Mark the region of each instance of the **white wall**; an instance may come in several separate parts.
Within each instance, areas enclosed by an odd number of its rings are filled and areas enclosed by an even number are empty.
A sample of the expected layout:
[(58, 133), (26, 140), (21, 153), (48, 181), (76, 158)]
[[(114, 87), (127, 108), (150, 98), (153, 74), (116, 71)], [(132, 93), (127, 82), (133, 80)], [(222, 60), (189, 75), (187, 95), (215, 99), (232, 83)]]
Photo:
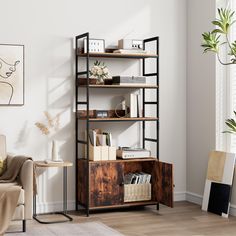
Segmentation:
[[(188, 0), (188, 25), (187, 29), (188, 41), (188, 55), (187, 59), (188, 63), (187, 84), (187, 200), (201, 204), (203, 195), (208, 161), (208, 155), (210, 151), (216, 149), (226, 151), (225, 136), (222, 136), (222, 130), (226, 127), (220, 123), (222, 118), (218, 117), (225, 113), (227, 103), (222, 91), (226, 92), (225, 81), (221, 81), (225, 78), (225, 69), (217, 61), (214, 54), (202, 54), (201, 41), (201, 33), (212, 30), (212, 26), (211, 21), (216, 17), (216, 8), (224, 6), (228, 2), (224, 0), (209, 1), (197, 0)], [(236, 181), (234, 178), (231, 201), (231, 207), (230, 211), (232, 215), (236, 215)], [(198, 16), (201, 11), (201, 17)]]
[[(89, 31), (92, 37), (105, 38), (107, 45), (116, 43), (118, 39), (125, 37), (134, 38), (142, 38), (160, 35), (160, 109), (161, 122), (160, 139), (160, 160), (174, 163), (175, 188), (177, 199), (183, 199), (186, 188), (186, 43), (186, 0), (163, 1), (159, 0), (132, 0), (128, 1), (122, 0), (113, 3), (108, 0), (94, 1), (70, 0), (32, 1), (28, 0), (22, 1), (1, 1), (1, 30), (0, 43), (20, 43), (25, 45), (25, 105), (21, 107), (0, 107), (0, 133), (7, 134), (8, 151), (32, 155), (35, 160), (45, 159), (49, 155), (50, 139), (56, 139), (60, 141), (60, 155), (65, 160), (74, 161), (75, 153), (73, 101), (74, 89), (74, 65), (73, 40), (75, 35)], [(39, 189), (40, 195), (41, 210), (57, 208), (61, 205), (60, 189), (62, 181), (57, 170), (51, 170), (41, 178)], [(37, 121), (43, 121), (43, 110), (48, 110), (54, 114), (61, 113), (61, 130), (48, 139), (40, 134), (33, 124)], [(128, 73), (128, 69), (137, 70), (138, 65), (130, 62), (120, 64), (119, 70), (113, 61), (106, 61), (114, 73)], [(69, 170), (69, 208), (73, 209), (75, 184), (74, 183), (74, 167)], [(124, 124), (123, 131), (131, 125)], [(195, 103), (197, 96), (190, 100)], [(192, 107), (193, 114), (198, 114)], [(47, 201), (47, 205), (42, 204)]]
[(215, 137), (216, 133), (215, 114), (215, 94), (216, 92), (215, 55), (209, 53), (203, 55), (203, 49), (201, 48), (202, 38), (201, 33), (212, 30), (211, 22), (215, 17), (216, 8), (215, 7), (215, 1), (193, 0), (188, 1), (188, 25), (187, 29), (188, 41), (188, 54), (187, 59), (188, 63), (187, 78), (187, 191), (189, 192), (188, 197), (192, 198), (202, 196), (204, 188), (207, 167), (209, 151), (215, 149)]

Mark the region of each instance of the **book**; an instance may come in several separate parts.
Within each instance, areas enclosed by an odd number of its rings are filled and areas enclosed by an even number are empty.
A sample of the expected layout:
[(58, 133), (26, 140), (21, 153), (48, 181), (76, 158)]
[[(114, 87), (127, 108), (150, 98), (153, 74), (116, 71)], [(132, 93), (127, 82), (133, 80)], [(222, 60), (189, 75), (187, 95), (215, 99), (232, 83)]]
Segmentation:
[(106, 135), (104, 134), (96, 134), (96, 142), (97, 146), (107, 146), (106, 137)]
[(92, 146), (96, 146), (96, 134), (95, 130), (90, 129), (89, 132), (89, 139)]
[(119, 49), (112, 52), (114, 53), (129, 54), (147, 54), (147, 51), (140, 49)]
[(124, 176), (124, 184), (146, 184), (151, 182), (151, 174), (150, 174), (143, 172), (138, 172), (136, 173), (129, 173)]
[(106, 145), (108, 146), (112, 146), (112, 136), (110, 132), (103, 132), (104, 135), (106, 135)]
[(125, 97), (125, 98), (126, 114), (130, 117), (137, 117), (138, 113), (137, 112), (137, 97), (135, 93), (128, 93), (130, 94), (126, 94)]
[(115, 84), (145, 84), (146, 82), (146, 77), (144, 76), (112, 76), (112, 83)]

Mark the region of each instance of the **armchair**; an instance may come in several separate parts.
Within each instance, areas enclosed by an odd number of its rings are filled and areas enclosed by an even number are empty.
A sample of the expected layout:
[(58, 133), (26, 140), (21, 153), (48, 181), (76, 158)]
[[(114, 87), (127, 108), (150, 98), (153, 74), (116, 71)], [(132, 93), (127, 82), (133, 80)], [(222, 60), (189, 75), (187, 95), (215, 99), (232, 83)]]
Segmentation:
[[(33, 161), (29, 160), (27, 160), (23, 165), (20, 172), (19, 177), (18, 175), (19, 180), (18, 182), (8, 183), (4, 183), (5, 186), (19, 185), (22, 187), (17, 205), (16, 209), (13, 216), (12, 220), (15, 220), (22, 221), (22, 226), (23, 232), (26, 232), (26, 220), (31, 219), (32, 219), (32, 212), (33, 190)], [(13, 156), (7, 154), (6, 149), (6, 138), (4, 135), (0, 135), (0, 158), (7, 161), (6, 162), (6, 168), (8, 168), (12, 160)]]

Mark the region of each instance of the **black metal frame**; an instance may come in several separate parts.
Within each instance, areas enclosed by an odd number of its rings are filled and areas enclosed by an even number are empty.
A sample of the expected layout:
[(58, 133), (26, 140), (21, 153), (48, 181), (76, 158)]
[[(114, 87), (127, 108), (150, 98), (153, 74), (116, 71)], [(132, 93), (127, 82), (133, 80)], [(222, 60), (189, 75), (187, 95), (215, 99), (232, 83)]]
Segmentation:
[[(107, 120), (90, 120), (89, 117), (89, 70), (89, 36), (89, 32), (82, 34), (75, 37), (75, 45), (76, 49), (75, 54), (75, 107), (76, 107), (75, 114), (75, 125), (76, 155), (76, 166), (75, 164), (76, 172), (76, 181), (75, 179), (76, 187), (76, 197), (75, 195), (76, 203), (76, 210), (78, 210), (78, 205), (82, 206), (86, 211), (87, 216), (89, 216), (90, 207), (89, 206), (90, 199), (89, 172), (89, 147), (88, 143), (89, 139), (89, 130), (90, 122), (124, 122), (137, 121), (135, 120)], [(152, 76), (156, 76), (156, 82), (157, 88), (142, 88), (143, 100), (143, 105), (142, 103), (143, 111), (143, 115), (145, 118), (145, 105), (156, 105), (156, 115), (157, 119), (142, 121), (142, 127), (143, 133), (142, 137), (143, 141), (143, 148), (145, 148), (145, 142), (152, 142), (156, 143), (156, 156), (159, 160), (159, 57), (159, 37), (154, 37), (143, 40), (143, 47), (144, 51), (147, 43), (154, 42), (156, 41), (156, 56), (150, 58), (156, 59), (156, 73), (145, 73), (145, 57), (137, 56), (137, 58), (133, 56), (122, 57), (125, 58), (142, 59), (142, 67), (143, 75), (148, 77)], [(78, 192), (79, 190), (77, 185), (78, 175), (78, 144), (82, 144), (86, 145), (87, 155), (86, 159), (87, 161), (87, 176), (86, 174), (87, 182), (87, 190), (86, 188), (87, 196), (87, 205), (85, 206), (78, 201)], [(85, 141), (78, 138), (78, 120), (77, 113), (79, 105), (86, 105), (87, 113), (86, 119), (83, 120), (87, 122), (86, 123), (87, 136)], [(78, 101), (78, 89), (80, 85), (77, 82), (79, 75), (85, 75), (87, 78), (87, 82), (86, 86), (80, 86), (86, 89), (86, 101)], [(145, 137), (145, 122), (152, 121), (156, 122), (157, 135), (156, 139), (150, 138)], [(145, 93), (146, 89), (156, 89), (156, 101), (145, 101)], [(88, 39), (87, 40), (87, 53), (83, 54), (79, 53), (79, 46), (78, 41), (84, 38)], [(86, 71), (78, 71), (78, 57), (86, 58)], [(157, 209), (159, 209), (159, 204), (157, 204)], [(108, 57), (112, 57), (109, 53)]]
[[(36, 194), (35, 196), (34, 194), (33, 201), (33, 219), (34, 219), (38, 222), (44, 224), (65, 223), (64, 222), (72, 221), (73, 219), (68, 215), (67, 214), (67, 166), (64, 166), (63, 169), (63, 211), (61, 212), (55, 212), (49, 213), (37, 214), (36, 210), (37, 208)], [(51, 214), (57, 214), (62, 215), (66, 218), (67, 218), (66, 220), (52, 221), (45, 221), (38, 219), (37, 215), (48, 215)], [(24, 223), (23, 225), (23, 230), (24, 228)]]
[(143, 75), (144, 76), (148, 77), (151, 76), (156, 76), (156, 86), (157, 84), (156, 93), (156, 101), (146, 101), (145, 98), (146, 97), (145, 94), (146, 88), (143, 88), (143, 115), (145, 118), (145, 105), (156, 105), (156, 117), (158, 117), (158, 120), (156, 120), (156, 125), (157, 135), (156, 139), (146, 138), (145, 133), (145, 122), (147, 121), (143, 121), (143, 148), (145, 148), (145, 142), (147, 141), (154, 142), (157, 144), (156, 147), (156, 156), (158, 160), (159, 158), (159, 119), (160, 121), (159, 114), (159, 57), (160, 59), (159, 52), (159, 37), (152, 37), (154, 38), (149, 38), (144, 40), (143, 43), (143, 48), (145, 51), (146, 45), (146, 44), (151, 42), (156, 41), (156, 53), (158, 56), (156, 59), (156, 72), (154, 73), (146, 73), (145, 70), (145, 57), (143, 60), (143, 64), (142, 62), (143, 68), (142, 67)]

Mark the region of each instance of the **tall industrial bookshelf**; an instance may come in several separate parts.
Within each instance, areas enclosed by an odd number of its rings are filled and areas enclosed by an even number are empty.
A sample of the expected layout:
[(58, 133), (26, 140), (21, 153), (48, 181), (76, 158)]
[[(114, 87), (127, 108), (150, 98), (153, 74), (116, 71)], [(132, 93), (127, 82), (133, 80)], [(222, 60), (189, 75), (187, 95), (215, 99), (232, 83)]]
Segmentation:
[[(159, 203), (173, 207), (173, 165), (168, 163), (161, 162), (159, 159), (159, 62), (160, 58), (159, 53), (159, 37), (154, 37), (143, 40), (143, 49), (145, 49), (148, 43), (155, 44), (156, 51), (152, 54), (133, 54), (101, 53), (84, 53), (80, 50), (79, 45), (80, 40), (86, 39), (86, 52), (89, 52), (89, 33), (85, 33), (75, 37), (75, 103), (76, 109), (75, 116), (76, 164), (76, 210), (84, 208), (88, 217), (91, 210), (151, 205), (156, 205), (159, 211)], [(156, 144), (156, 156), (150, 158), (138, 159), (129, 159), (127, 160), (119, 159), (111, 161), (89, 161), (89, 134), (90, 124), (94, 122), (114, 122), (114, 126), (118, 122), (141, 122), (142, 130), (142, 147), (145, 148), (147, 142), (151, 142)], [(107, 118), (90, 118), (89, 115), (91, 89), (118, 89), (127, 90), (133, 88), (142, 90), (142, 103), (143, 117)], [(96, 58), (109, 58), (113, 60), (117, 59), (130, 60), (142, 60), (142, 76), (151, 77), (156, 81), (155, 85), (148, 85), (150, 84), (129, 86), (123, 85), (95, 85), (89, 83), (89, 61)], [(124, 174), (131, 172), (139, 172), (142, 171), (151, 174), (152, 194), (150, 201), (128, 202), (124, 202)], [(152, 138), (146, 137), (146, 122), (151, 122), (155, 124), (156, 134), (156, 138)], [(152, 73), (146, 73), (146, 59), (149, 58), (155, 60), (156, 71)], [(79, 122), (86, 122), (86, 136), (85, 140), (81, 140), (78, 134)], [(147, 105), (155, 106), (156, 110), (156, 117), (145, 117)], [(146, 91), (151, 89), (156, 90), (156, 95), (154, 101), (146, 101)], [(80, 118), (77, 113), (81, 105), (86, 107), (87, 114), (86, 118)], [(79, 92), (79, 88), (85, 89), (86, 95), (86, 99), (82, 101), (78, 98)], [(84, 157), (79, 156), (79, 145), (85, 145), (86, 153)], [(79, 71), (78, 64), (80, 60), (85, 60), (85, 70)], [(82, 77), (87, 78), (84, 86), (79, 81)]]

